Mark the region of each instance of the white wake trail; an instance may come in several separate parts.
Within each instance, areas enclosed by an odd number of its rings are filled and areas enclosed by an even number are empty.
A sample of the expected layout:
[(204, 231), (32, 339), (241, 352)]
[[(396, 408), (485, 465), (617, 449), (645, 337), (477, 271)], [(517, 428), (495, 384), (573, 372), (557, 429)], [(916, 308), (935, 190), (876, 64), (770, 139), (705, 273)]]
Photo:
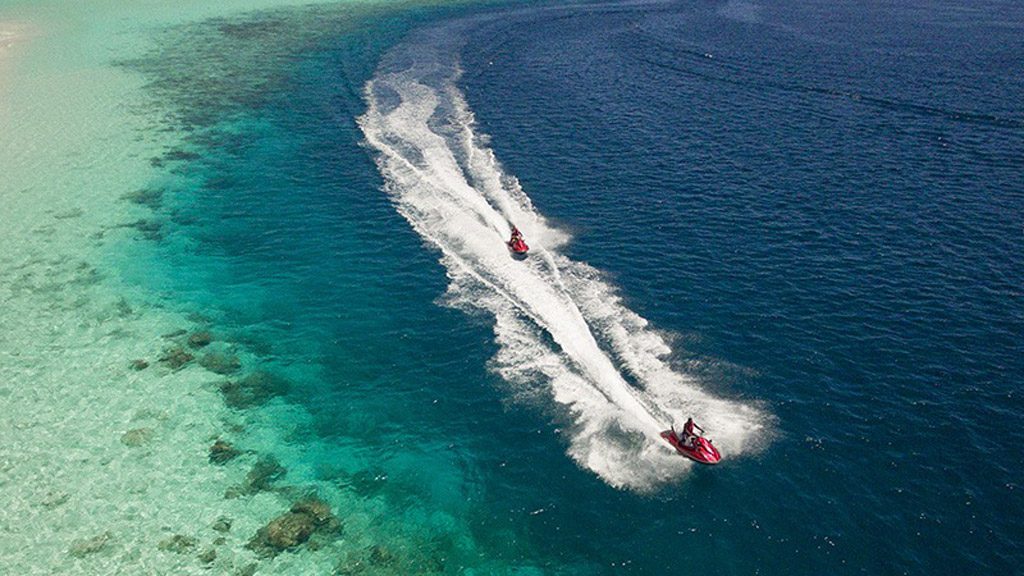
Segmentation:
[[(505, 174), (493, 152), (483, 144), (467, 104), (457, 85), (456, 55), (445, 33), (433, 32), (410, 41), (391, 52), (365, 90), (367, 112), (358, 120), (368, 143), (378, 152), (377, 162), (395, 206), (425, 240), (439, 249), (449, 278), (448, 301), (456, 307), (485, 311), (494, 318), (494, 330), (499, 349), (492, 365), (518, 395), (552, 399), (567, 408), (573, 422), (567, 431), (569, 455), (613, 485), (647, 490), (690, 469), (690, 463), (677, 456), (659, 436), (662, 429), (691, 415), (706, 424), (727, 459), (749, 449), (764, 417), (756, 408), (711, 396), (701, 390), (693, 379), (675, 371), (665, 362), (671, 347), (639, 316), (626, 308), (608, 283), (593, 268), (566, 258), (558, 251), (569, 236), (549, 225), (533, 206), (515, 178)], [(504, 243), (514, 222), (531, 243), (531, 257), (522, 262), (511, 258)]]

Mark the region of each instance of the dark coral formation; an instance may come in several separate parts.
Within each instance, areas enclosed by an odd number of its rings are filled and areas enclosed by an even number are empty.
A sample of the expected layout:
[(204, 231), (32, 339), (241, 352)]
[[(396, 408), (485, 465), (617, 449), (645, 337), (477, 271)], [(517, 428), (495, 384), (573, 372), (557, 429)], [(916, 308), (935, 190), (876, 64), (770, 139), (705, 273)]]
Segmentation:
[(280, 552), (297, 546), (307, 541), (316, 528), (311, 516), (289, 512), (274, 519), (263, 528), (261, 528), (250, 542), (248, 547), (252, 549), (262, 556), (272, 556)]
[(387, 547), (380, 545), (372, 545), (369, 550), (369, 560), (372, 565), (380, 567), (391, 567), (395, 565), (397, 561), (396, 555)]
[(241, 363), (238, 357), (233, 355), (219, 352), (211, 352), (204, 355), (199, 361), (200, 365), (208, 370), (217, 374), (224, 375), (232, 374), (241, 368)]
[(148, 443), (153, 439), (155, 432), (152, 428), (137, 428), (128, 431), (123, 434), (120, 441), (125, 445), (131, 447), (138, 447)]
[(105, 548), (113, 537), (111, 533), (108, 531), (98, 535), (87, 539), (75, 540), (69, 550), (70, 555), (77, 558), (81, 558), (99, 552)]
[(121, 318), (125, 318), (129, 317), (134, 314), (134, 310), (130, 304), (126, 299), (122, 297), (114, 304), (116, 311), (117, 315)]
[(212, 335), (209, 331), (198, 331), (191, 334), (188, 338), (188, 345), (192, 348), (197, 349), (202, 348), (210, 344), (214, 339)]
[(141, 234), (144, 239), (154, 241), (159, 241), (164, 238), (163, 227), (162, 223), (155, 220), (141, 219), (127, 226), (135, 229)]
[(329, 505), (325, 502), (316, 497), (311, 496), (295, 502), (291, 507), (290, 512), (296, 514), (303, 514), (309, 516), (313, 521), (317, 529), (330, 533), (334, 533), (340, 530), (341, 526), (340, 522), (333, 513)]
[(274, 456), (266, 456), (259, 459), (247, 475), (245, 485), (249, 492), (253, 493), (270, 489), (272, 484), (286, 475), (287, 471)]
[(268, 491), (272, 489), (274, 483), (284, 477), (288, 471), (273, 456), (267, 455), (259, 459), (249, 471), (244, 482), (239, 486), (230, 487), (225, 493), (225, 498), (235, 498), (241, 496), (255, 494), (262, 491)]
[(210, 448), (209, 453), (209, 462), (216, 464), (224, 464), (238, 456), (241, 453), (230, 443), (218, 438)]
[(234, 380), (222, 383), (220, 389), (226, 404), (232, 408), (243, 409), (262, 405), (274, 397), (287, 393), (289, 386), (288, 382), (282, 378), (271, 373), (263, 371), (256, 371), (239, 380)]
[(171, 148), (162, 155), (150, 158), (150, 164), (155, 167), (165, 167), (168, 163), (189, 162), (200, 159), (201, 155), (196, 152), (179, 148)]
[(158, 543), (157, 548), (163, 551), (167, 551), (179, 554), (184, 554), (189, 552), (198, 545), (198, 540), (194, 537), (178, 534), (176, 534)]
[(218, 532), (225, 533), (231, 530), (232, 523), (231, 519), (227, 517), (221, 516), (212, 524), (212, 529)]
[(151, 209), (156, 210), (160, 208), (162, 204), (164, 192), (162, 188), (143, 188), (133, 192), (127, 193), (122, 196), (123, 199), (139, 205), (145, 206)]
[(217, 556), (216, 550), (212, 548), (208, 548), (198, 555), (198, 559), (204, 564), (212, 564), (215, 560)]
[(271, 557), (281, 552), (295, 548), (306, 542), (315, 534), (329, 535), (338, 533), (341, 526), (340, 522), (333, 514), (328, 504), (312, 496), (294, 503), (289, 512), (275, 518), (257, 532), (247, 546), (263, 557)]
[(174, 346), (167, 349), (159, 359), (160, 361), (173, 370), (178, 370), (182, 368), (194, 359), (194, 356), (181, 346)]
[(67, 210), (61, 211), (53, 214), (54, 218), (59, 220), (66, 219), (71, 219), (80, 217), (85, 213), (79, 208), (72, 208)]
[(198, 160), (201, 156), (200, 154), (195, 152), (178, 148), (169, 149), (163, 156), (164, 161), (191, 161)]

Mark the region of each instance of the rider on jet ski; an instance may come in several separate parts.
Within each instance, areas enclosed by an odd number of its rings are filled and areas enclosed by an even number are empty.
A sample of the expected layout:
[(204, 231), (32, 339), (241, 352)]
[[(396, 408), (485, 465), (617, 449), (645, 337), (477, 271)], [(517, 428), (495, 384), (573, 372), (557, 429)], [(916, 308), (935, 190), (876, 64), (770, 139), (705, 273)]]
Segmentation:
[(703, 464), (716, 464), (721, 461), (721, 454), (711, 441), (703, 436), (705, 431), (694, 422), (692, 418), (688, 418), (680, 434), (672, 428), (664, 431), (660, 434), (679, 454)]
[(705, 433), (705, 430), (695, 423), (691, 416), (684, 425), (683, 430), (683, 441), (687, 447), (693, 448), (695, 444), (695, 441), (698, 436), (694, 431), (695, 429), (700, 431), (701, 435)]

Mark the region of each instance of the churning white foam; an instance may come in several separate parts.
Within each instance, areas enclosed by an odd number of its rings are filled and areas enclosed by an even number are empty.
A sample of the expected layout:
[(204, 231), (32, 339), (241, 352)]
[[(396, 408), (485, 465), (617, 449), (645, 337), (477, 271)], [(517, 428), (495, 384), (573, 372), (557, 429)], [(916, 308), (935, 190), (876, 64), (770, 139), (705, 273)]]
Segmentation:
[[(450, 283), (446, 302), (455, 307), (485, 312), (494, 318), (494, 335), (499, 348), (491, 367), (525, 397), (552, 399), (568, 413), (573, 423), (565, 429), (570, 457), (612, 485), (645, 491), (686, 473), (692, 464), (675, 453), (659, 436), (661, 430), (692, 415), (708, 429), (727, 460), (752, 449), (765, 416), (754, 407), (709, 395), (694, 379), (673, 369), (666, 360), (672, 350), (663, 336), (648, 326), (647, 321), (627, 308), (598, 271), (559, 253), (569, 236), (551, 225), (537, 212), (515, 178), (505, 172), (476, 129), (473, 116), (458, 86), (457, 47), (452, 28), (422, 32), (388, 54), (364, 91), (368, 109), (358, 121), (368, 142), (377, 152), (377, 162), (394, 205), (422, 237), (440, 250)], [(532, 247), (525, 262), (512, 259), (504, 244), (513, 223), (522, 230)]]

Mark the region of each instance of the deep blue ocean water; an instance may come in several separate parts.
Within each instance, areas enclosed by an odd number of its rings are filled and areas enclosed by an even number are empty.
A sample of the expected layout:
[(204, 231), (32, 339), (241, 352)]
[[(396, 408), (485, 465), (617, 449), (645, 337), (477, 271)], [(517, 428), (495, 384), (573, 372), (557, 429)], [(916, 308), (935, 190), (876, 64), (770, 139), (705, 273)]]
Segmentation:
[[(444, 510), (464, 519), (487, 554), (557, 573), (866, 574), (1020, 573), (1024, 529), (1022, 395), (1024, 316), (1024, 10), (1012, 3), (782, 4), (674, 2), (386, 9), (350, 24), (319, 17), (319, 28), (287, 11), (255, 16), (244, 29), (220, 23), (174, 32), (198, 40), (194, 53), (144, 64), (200, 158), (174, 164), (167, 177), (167, 237), (148, 259), (125, 265), (126, 274), (213, 319), (273, 363), (304, 373), (287, 398), (311, 411), (317, 424), (304, 441), (357, 455), (363, 469), (346, 471), (371, 498), (383, 492), (394, 506)], [(367, 111), (366, 84), (404, 67), (421, 67), (424, 82), (457, 66), (467, 111), (439, 110), (439, 126), (473, 113), (473, 128), (546, 219), (572, 238), (551, 250), (604, 272), (602, 279), (672, 344), (667, 362), (714, 395), (757, 408), (765, 415), (760, 449), (641, 490), (615, 486), (568, 455), (570, 418), (540, 382), (525, 392), (500, 375), (494, 317), (453, 302), (442, 252), (405, 219), (358, 121)], [(237, 85), (202, 85), (197, 69), (237, 66)], [(266, 49), (263, 41), (296, 28), (306, 27), (293, 44)], [(210, 37), (220, 38), (232, 63), (203, 56)], [(317, 463), (325, 479), (335, 472), (330, 463)]]

